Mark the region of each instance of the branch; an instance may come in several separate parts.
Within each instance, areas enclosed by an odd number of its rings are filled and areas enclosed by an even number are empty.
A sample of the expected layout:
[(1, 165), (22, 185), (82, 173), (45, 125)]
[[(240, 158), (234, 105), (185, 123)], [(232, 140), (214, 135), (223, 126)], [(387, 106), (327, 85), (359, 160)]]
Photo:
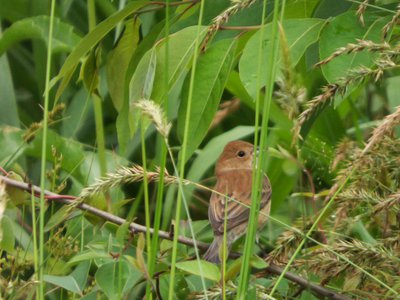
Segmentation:
[[(126, 223), (126, 220), (122, 218), (96, 208), (85, 203), (80, 203), (76, 205), (76, 199), (78, 198), (68, 195), (61, 195), (45, 190), (44, 194), (46, 199), (62, 204), (73, 205), (82, 210), (93, 214), (106, 220), (119, 225)], [(319, 285), (312, 283), (305, 279), (291, 272), (285, 272), (284, 277), (288, 280), (297, 284), (301, 287), (324, 297), (334, 300), (349, 300), (349, 298), (345, 296), (332, 291)], [(11, 179), (5, 176), (0, 175), (0, 182), (2, 182), (9, 186), (24, 190), (30, 193), (33, 192), (36, 196), (40, 195), (41, 189), (37, 186), (27, 183)], [(265, 272), (277, 275), (282, 274), (283, 269), (275, 264), (271, 264), (264, 269)], [(131, 232), (147, 232), (147, 228), (145, 226), (131, 222), (130, 227)], [(193, 239), (182, 236), (178, 236), (178, 241), (183, 244), (190, 246), (194, 245)], [(173, 233), (159, 230), (158, 234), (162, 239), (173, 240)], [(195, 242), (200, 249), (205, 250), (208, 248), (209, 244), (199, 241)], [(230, 258), (236, 258), (241, 255), (238, 253), (230, 253)], [(150, 233), (153, 234), (154, 232), (153, 228), (149, 228)]]

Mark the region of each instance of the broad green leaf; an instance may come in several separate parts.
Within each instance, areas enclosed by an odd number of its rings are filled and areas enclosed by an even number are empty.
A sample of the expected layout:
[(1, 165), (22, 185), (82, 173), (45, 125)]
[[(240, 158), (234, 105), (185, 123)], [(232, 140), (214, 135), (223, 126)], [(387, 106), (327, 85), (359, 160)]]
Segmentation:
[[(350, 11), (336, 17), (330, 22), (327, 25), (321, 33), (319, 45), (320, 47), (320, 56), (321, 60), (329, 56), (339, 48), (344, 47), (349, 43), (357, 43), (357, 39), (369, 40), (380, 43), (382, 34), (381, 31), (384, 25), (389, 21), (389, 17), (378, 17), (374, 14), (364, 13), (365, 26), (362, 25), (357, 18), (354, 18), (354, 11)], [(323, 73), (328, 82), (335, 82), (339, 78), (347, 75), (349, 70), (361, 66), (371, 66), (376, 55), (366, 51), (341, 55), (331, 62), (322, 66)]]
[(90, 261), (84, 261), (78, 265), (70, 275), (71, 276), (74, 278), (79, 287), (79, 289), (83, 291), (85, 287), (87, 284), (87, 280), (91, 264)]
[(157, 67), (156, 58), (157, 52), (155, 48), (152, 48), (143, 58), (140, 62), (130, 82), (129, 87), (129, 125), (131, 136), (133, 136), (136, 131), (140, 118), (141, 112), (134, 105), (138, 100), (143, 99), (150, 99), (153, 88), (155, 74)]
[(75, 264), (84, 261), (96, 259), (109, 259), (110, 257), (110, 255), (108, 253), (97, 251), (88, 250), (88, 251), (81, 252), (73, 257), (68, 261), (68, 264), (74, 265)]
[(99, 47), (89, 53), (85, 58), (82, 63), (80, 71), (79, 78), (84, 84), (89, 93), (89, 94), (98, 93), (99, 77), (98, 71), (99, 67), (99, 58), (100, 54), (98, 53)]
[[(64, 138), (51, 130), (48, 132), (47, 147), (47, 156), (49, 160), (52, 160), (51, 148), (52, 144), (57, 149), (58, 153), (63, 155), (63, 159), (61, 164), (61, 168), (66, 171), (82, 184), (92, 183), (96, 178), (100, 176), (100, 171), (97, 159), (94, 159), (95, 152), (84, 150), (86, 146), (72, 139)], [(41, 152), (42, 134), (38, 134), (34, 141), (27, 146), (25, 152), (29, 156), (39, 158)], [(114, 169), (121, 165), (124, 165), (128, 162), (111, 151), (106, 151), (106, 155), (108, 166), (112, 169)]]
[[(185, 75), (193, 55), (196, 39), (199, 39), (200, 43), (207, 31), (207, 27), (202, 25), (200, 33), (201, 34), (197, 35), (197, 26), (196, 26), (186, 28), (169, 36), (169, 55), (167, 59), (165, 56), (165, 42), (161, 43), (157, 52), (157, 70), (154, 81), (158, 84), (154, 87), (151, 99), (159, 103), (165, 101), (168, 94), (180, 77)], [(168, 79), (168, 87), (166, 88), (164, 83), (166, 75)], [(166, 66), (168, 69), (168, 74), (165, 74)]]
[(19, 128), (8, 126), (0, 126), (0, 144), (2, 145), (2, 149), (0, 152), (0, 166), (7, 168), (7, 166), (12, 164), (23, 152), (24, 147), (22, 137), (22, 132)]
[[(192, 261), (188, 261), (180, 262), (176, 263), (176, 267), (179, 269), (188, 273), (196, 275), (201, 276), (201, 274), (206, 278), (211, 280), (217, 282), (221, 279), (221, 273), (218, 267), (214, 264), (203, 260), (197, 261), (198, 260), (194, 260)], [(200, 268), (199, 263), (201, 266), (201, 271)]]
[(130, 226), (130, 222), (126, 222), (119, 226), (118, 227), (116, 234), (116, 240), (122, 245), (124, 245), (125, 241), (126, 238), (129, 231)]
[(15, 244), (15, 235), (14, 237), (15, 230), (13, 229), (13, 225), (9, 217), (5, 215), (1, 216), (0, 217), (0, 249), (1, 249), (8, 252), (13, 252)]
[(48, 275), (44, 275), (44, 281), (60, 287), (77, 294), (82, 295), (82, 291), (79, 286), (80, 285), (76, 282), (75, 278), (70, 275), (68, 276), (60, 276)]
[[(151, 97), (147, 97), (158, 103), (164, 102), (167, 96), (182, 76), (186, 75), (189, 63), (193, 54), (196, 38), (202, 39), (206, 31), (204, 26), (199, 37), (196, 36), (197, 32), (197, 26), (193, 26), (184, 29), (169, 36), (169, 55), (167, 59), (165, 56), (165, 41), (158, 43), (155, 48), (150, 49), (141, 59), (131, 79), (129, 89), (129, 125), (131, 136), (136, 132), (140, 112), (132, 105), (137, 101), (143, 98), (150, 95), (150, 86), (151, 88)], [(122, 112), (123, 116), (119, 116), (120, 122), (119, 127), (127, 126), (126, 121), (127, 118), (126, 113)], [(168, 79), (168, 87), (165, 87), (165, 75)], [(168, 74), (164, 74), (166, 66), (168, 69)], [(155, 57), (156, 59), (156, 66), (153, 65)], [(150, 84), (152, 82), (156, 83), (154, 85)]]
[(262, 258), (257, 255), (253, 255), (250, 260), (251, 266), (257, 269), (266, 269), (264, 268), (268, 267), (268, 263), (262, 259)]
[(28, 234), (22, 226), (15, 220), (10, 218), (10, 220), (12, 223), (12, 229), (13, 229), (12, 233), (14, 237), (17, 242), (29, 255), (33, 255), (33, 248), (32, 237), (31, 233)]
[[(93, 48), (99, 43), (104, 36), (108, 33), (121, 21), (145, 5), (148, 1), (136, 1), (128, 4), (121, 10), (117, 12), (105, 20), (100, 23), (91, 31), (83, 38), (80, 41), (67, 58), (64, 63), (57, 76), (52, 79), (52, 86), (76, 68), (82, 58)], [(63, 91), (58, 91), (59, 95)], [(64, 82), (64, 86), (66, 85)]]
[[(34, 16), (36, 17), (26, 18), (14, 23), (8, 28), (4, 32), (0, 40), (0, 56), (11, 46), (15, 43), (28, 39), (39, 39), (44, 41), (48, 45), (49, 16)], [(59, 18), (54, 18), (54, 28), (52, 44), (52, 49), (53, 53), (62, 52), (70, 52), (80, 39), (78, 35), (73, 32), (73, 27), (69, 24), (62, 22)]]
[[(264, 86), (267, 76), (266, 72), (267, 68), (267, 55), (265, 52), (272, 48), (271, 47), (272, 25), (270, 24), (265, 26), (262, 44), (262, 51), (261, 74), (258, 74), (258, 64), (260, 36), (260, 30), (250, 38), (243, 51), (243, 54), (239, 63), (239, 72), (241, 80), (248, 93), (255, 99), (258, 80), (261, 84), (260, 89)], [(290, 55), (291, 64), (295, 66), (303, 55), (307, 48), (318, 39), (324, 21), (319, 19), (287, 19), (289, 20), (284, 20), (282, 25)], [(281, 61), (281, 55), (279, 55), (276, 63), (279, 65)]]
[[(173, 294), (173, 299), (190, 299), (189, 295), (190, 291), (190, 290), (184, 276), (178, 275), (178, 273), (175, 277), (175, 284)], [(171, 274), (167, 273), (166, 274), (160, 277), (159, 283), (160, 291), (163, 300), (164, 299), (168, 299), (169, 291), (169, 285), (170, 275)]]
[[(233, 70), (230, 75), (227, 82), (226, 89), (231, 93), (241, 100), (244, 104), (254, 110), (255, 110), (255, 102), (251, 96), (248, 93), (240, 80), (239, 73)], [(275, 126), (282, 129), (286, 129), (290, 130), (293, 126), (293, 123), (277, 104), (273, 100), (270, 107), (270, 119), (277, 125)], [(264, 103), (264, 97), (261, 96), (260, 107), (263, 107)]]
[[(11, 71), (9, 65), (8, 59), (6, 55), (2, 56), (0, 55), (0, 92), (0, 119), (2, 124), (18, 127), (20, 126), (19, 122), (20, 124), (18, 113), (16, 96), (13, 87), (13, 81), (11, 75)], [(1, 35), (1, 25), (0, 27), (0, 37)]]
[(116, 47), (109, 53), (106, 67), (107, 73), (107, 81), (109, 92), (115, 108), (120, 112), (122, 108), (125, 96), (125, 81), (126, 73), (128, 69), (129, 63), (137, 47), (139, 40), (139, 31), (140, 23), (138, 19), (134, 18), (127, 21), (125, 25), (125, 30)]
[(18, 20), (26, 17), (29, 16), (30, 9), (31, 5), (30, 0), (3, 0), (1, 1), (0, 10), (0, 18), (4, 20), (7, 20), (11, 22), (14, 22)]
[(140, 277), (139, 273), (129, 264), (125, 261), (114, 261), (100, 266), (95, 275), (96, 282), (106, 295), (110, 299), (119, 299), (123, 298), (123, 293), (127, 290), (127, 286), (132, 287)]
[(389, 104), (391, 111), (393, 112), (395, 107), (399, 106), (400, 104), (400, 97), (398, 97), (398, 89), (400, 85), (400, 76), (396, 76), (388, 78), (387, 77), (386, 91)]
[(178, 134), (183, 141), (184, 130), (187, 114), (187, 109), (189, 98), (189, 89), (190, 81), (194, 80), (193, 91), (194, 91), (191, 104), (191, 110), (189, 113), (188, 142), (186, 156), (188, 159), (202, 141), (206, 134), (218, 108), (233, 62), (235, 50), (237, 44), (236, 39), (232, 40), (227, 39), (217, 43), (209, 49), (199, 60), (196, 67), (196, 71), (193, 79), (188, 76), (183, 90), (183, 99), (179, 108), (178, 125)]
[(290, 1), (286, 3), (284, 13), (284, 17), (285, 19), (294, 18), (310, 18), (313, 14), (315, 8), (317, 4), (319, 4), (320, 0), (296, 0), (294, 1)]
[(235, 260), (230, 264), (229, 265), (226, 271), (226, 274), (224, 280), (227, 281), (232, 280), (239, 274), (241, 267), (242, 261), (242, 257), (239, 257), (239, 258)]
[(63, 206), (54, 213), (52, 214), (50, 218), (47, 222), (44, 228), (44, 231), (47, 232), (52, 229), (56, 226), (63, 222), (67, 219), (71, 217), (71, 215), (76, 215), (76, 213), (81, 213), (78, 211), (73, 211), (68, 205), (64, 205), (66, 206)]

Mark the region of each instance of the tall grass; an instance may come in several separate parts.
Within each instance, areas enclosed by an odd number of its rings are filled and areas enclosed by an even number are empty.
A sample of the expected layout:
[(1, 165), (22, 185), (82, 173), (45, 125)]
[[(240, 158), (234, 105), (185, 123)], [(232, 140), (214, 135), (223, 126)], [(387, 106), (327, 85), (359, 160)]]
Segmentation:
[(46, 169), (47, 155), (46, 151), (47, 147), (48, 119), (48, 116), (50, 96), (50, 77), (51, 71), (52, 49), (52, 45), (54, 24), (54, 20), (56, 1), (52, 0), (51, 2), (50, 17), (50, 23), (48, 37), (48, 41), (46, 67), (45, 92), (44, 96), (43, 119), (43, 128), (42, 143), (41, 156), (40, 179), (40, 185), (41, 189), (40, 198), (39, 227), (39, 254), (38, 261), (39, 273), (38, 279), (39, 281), (38, 299), (44, 299), (45, 292), (44, 271), (45, 265), (44, 254), (45, 256), (44, 249), (45, 241), (44, 236), (45, 214), (45, 204), (44, 193), (46, 181)]
[[(185, 197), (181, 183), (185, 174), (185, 169), (187, 144), (189, 143), (188, 137), (191, 108), (194, 90), (194, 82), (195, 78), (196, 64), (199, 52), (200, 40), (200, 33), (204, 10), (204, 0), (201, 0), (200, 5), (200, 9), (197, 28), (197, 32), (192, 61), (193, 61), (191, 71), (189, 87), (188, 100), (184, 130), (182, 145), (179, 158), (178, 165), (180, 181), (180, 188), (177, 196), (176, 209), (174, 228), (174, 236), (172, 252), (170, 275), (168, 300), (172, 300), (174, 297), (175, 277), (177, 256), (178, 238), (180, 231), (180, 224), (182, 200)], [(206, 294), (206, 288), (203, 276), (202, 277), (202, 284), (206, 298), (208, 298)], [(195, 249), (197, 258), (198, 256), (197, 249)], [(199, 263), (200, 270), (202, 270), (201, 264)]]
[[(266, 89), (264, 105), (262, 111), (260, 107), (261, 97), (261, 66), (262, 64), (264, 29), (266, 15), (267, 1), (264, 0), (263, 7), (262, 20), (260, 32), (259, 55), (258, 60), (259, 64), (258, 72), (257, 91), (255, 115), (255, 130), (254, 147), (260, 147), (261, 150), (258, 159), (254, 159), (253, 178), (252, 195), (248, 229), (246, 236), (238, 288), (237, 299), (245, 299), (248, 289), (248, 285), (250, 274), (250, 259), (253, 253), (255, 238), (258, 222), (258, 218), (260, 205), (261, 189), (261, 185), (264, 177), (265, 159), (267, 140), (270, 105), (272, 100), (273, 88), (277, 66), (277, 51), (279, 43), (278, 24), (279, 1), (274, 1), (274, 10), (272, 24), (273, 28), (271, 38), (272, 42), (270, 51), (266, 52), (268, 64), (267, 79), (265, 85)], [(258, 143), (259, 117), (261, 111), (262, 117), (260, 135), (260, 143)], [(282, 10), (284, 10), (285, 0), (282, 3)]]

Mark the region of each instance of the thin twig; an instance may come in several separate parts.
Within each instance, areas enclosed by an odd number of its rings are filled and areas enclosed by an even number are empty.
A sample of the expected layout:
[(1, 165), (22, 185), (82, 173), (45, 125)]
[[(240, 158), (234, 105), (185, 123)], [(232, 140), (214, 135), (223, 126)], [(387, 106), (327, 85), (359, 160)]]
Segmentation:
[[(300, 286), (324, 297), (335, 300), (349, 300), (349, 298), (345, 296), (332, 291), (319, 285), (309, 282), (308, 280), (290, 272), (285, 272), (284, 277), (288, 280), (294, 282)], [(119, 225), (126, 223), (126, 220), (122, 218), (96, 208), (84, 203), (79, 203), (76, 207), (82, 210), (93, 214), (103, 219)], [(4, 182), (7, 185), (29, 192), (33, 191), (35, 195), (39, 195), (41, 191), (39, 187), (31, 184), (14, 180), (0, 175), (0, 182)], [(62, 204), (71, 205), (75, 205), (75, 200), (70, 200), (74, 196), (61, 195), (45, 190), (44, 193), (48, 200), (51, 200)], [(278, 275), (282, 274), (283, 269), (275, 264), (271, 264), (264, 269), (264, 272)], [(138, 232), (145, 232), (148, 230), (145, 226), (131, 222), (130, 225), (130, 229), (133, 233)], [(189, 246), (193, 246), (195, 242), (190, 238), (179, 236), (178, 238), (178, 242)], [(173, 235), (169, 232), (159, 230), (158, 234), (161, 239), (173, 240)], [(200, 241), (196, 241), (197, 247), (203, 250), (208, 248), (209, 244)], [(231, 252), (229, 256), (232, 258), (236, 258), (240, 256), (240, 254)], [(155, 233), (154, 232), (153, 228), (149, 228), (151, 234)]]

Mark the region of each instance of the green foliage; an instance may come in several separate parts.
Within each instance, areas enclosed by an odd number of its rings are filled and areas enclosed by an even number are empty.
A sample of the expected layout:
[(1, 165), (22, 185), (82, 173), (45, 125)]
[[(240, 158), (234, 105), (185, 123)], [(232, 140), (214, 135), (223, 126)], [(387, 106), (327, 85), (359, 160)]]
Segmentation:
[[(267, 1), (264, 21), (262, 15), (263, 1), (204, 1), (204, 9), (200, 11), (200, 1), (166, 2), (89, 0), (56, 2), (55, 18), (49, 18), (50, 1), (2, 0), (0, 7), (0, 170), (8, 179), (39, 185), (41, 172), (45, 171), (45, 189), (58, 194), (81, 197), (68, 206), (48, 198), (42, 210), (38, 198), (14, 186), (4, 186), (0, 179), (0, 298), (11, 299), (39, 298), (43, 295), (50, 299), (142, 299), (234, 298), (244, 294), (249, 298), (286, 299), (313, 299), (324, 297), (309, 288), (301, 289), (294, 283), (268, 272), (269, 264), (280, 265), (316, 284), (357, 299), (394, 299), (400, 296), (399, 257), (400, 189), (398, 125), (400, 121), (398, 89), (400, 83), (399, 12), (398, 1), (295, 0)], [(229, 258), (225, 268), (196, 258), (194, 246), (179, 243), (176, 248), (171, 241), (176, 233), (197, 240), (200, 249), (212, 239), (212, 233), (207, 221), (208, 201), (214, 182), (213, 167), (227, 142), (240, 139), (265, 143), (259, 171), (268, 174), (272, 185), (272, 211), (268, 224), (259, 234), (259, 244), (254, 246), (251, 232), (233, 246), (232, 252), (247, 254), (239, 258)], [(163, 229), (156, 241), (130, 230), (130, 222)], [(82, 202), (119, 217), (116, 224), (101, 217), (79, 210)], [(43, 142), (43, 92), (49, 96), (48, 131)], [(50, 55), (50, 90), (45, 91), (45, 51), (52, 40)], [(45, 236), (43, 245), (44, 264), (38, 264), (39, 235)], [(45, 169), (41, 168), (42, 144), (46, 154)], [(285, 3), (273, 18), (274, 3)], [(183, 210), (177, 212), (177, 199), (182, 199)], [(186, 151), (185, 160), (178, 163), (183, 147)], [(158, 166), (165, 164), (166, 171), (161, 175)], [(39, 289), (37, 283), (40, 273), (44, 274)], [(97, 24), (86, 24), (93, 16)], [(50, 23), (55, 29), (49, 38)]]

